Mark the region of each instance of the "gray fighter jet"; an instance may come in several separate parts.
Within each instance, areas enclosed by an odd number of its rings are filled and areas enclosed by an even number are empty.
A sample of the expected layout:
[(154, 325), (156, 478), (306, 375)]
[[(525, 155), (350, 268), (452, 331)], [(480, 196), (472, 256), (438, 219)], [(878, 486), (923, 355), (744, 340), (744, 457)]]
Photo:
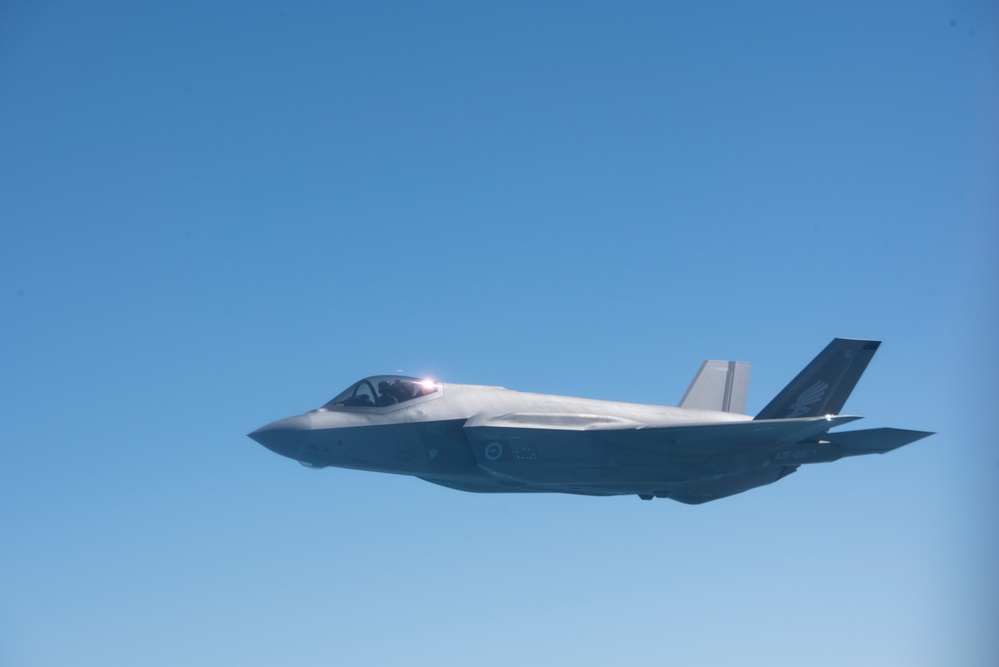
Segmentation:
[(600, 496), (636, 494), (642, 499), (667, 498), (690, 504), (704, 503), (778, 481), (803, 464), (829, 462), (848, 456), (887, 452), (932, 434), (927, 432), (887, 428), (830, 433), (831, 429), (861, 418), (839, 412), (880, 344), (876, 341), (835, 339), (755, 417), (744, 415), (749, 376), (748, 362), (705, 361), (677, 408), (519, 392), (499, 387), (455, 384), (402, 376), (374, 376), (359, 381), (316, 410), (270, 423), (248, 436), (273, 451), (313, 468), (336, 467), (409, 475), (453, 489), (475, 492), (553, 492)]

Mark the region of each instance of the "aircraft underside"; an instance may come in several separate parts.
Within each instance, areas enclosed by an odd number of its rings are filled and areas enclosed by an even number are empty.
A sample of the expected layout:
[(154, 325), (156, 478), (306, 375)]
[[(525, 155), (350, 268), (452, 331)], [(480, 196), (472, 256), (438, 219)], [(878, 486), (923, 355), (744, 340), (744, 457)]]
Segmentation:
[(592, 496), (636, 495), (645, 500), (656, 498), (667, 498), (687, 504), (699, 504), (736, 494), (775, 482), (794, 472), (798, 466), (782, 466), (745, 475), (687, 482), (651, 483), (630, 485), (612, 482), (567, 483), (548, 485), (511, 480), (474, 482), (424, 477), (420, 479), (456, 490), (479, 493), (561, 493)]

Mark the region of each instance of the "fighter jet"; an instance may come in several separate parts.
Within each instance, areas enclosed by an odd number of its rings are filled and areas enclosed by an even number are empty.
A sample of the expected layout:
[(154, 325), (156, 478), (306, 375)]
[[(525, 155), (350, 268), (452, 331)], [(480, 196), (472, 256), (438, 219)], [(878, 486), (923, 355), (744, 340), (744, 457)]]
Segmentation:
[(391, 375), (367, 377), (355, 383), (320, 408), (268, 424), (248, 436), (267, 448), (312, 468), (334, 467), (408, 475), (456, 490), (487, 493), (552, 492), (595, 496), (636, 495), (641, 499), (666, 498), (689, 504), (702, 504), (776, 482), (805, 464), (831, 462), (843, 457), (887, 452), (932, 434), (927, 432), (890, 428), (829, 432), (861, 417), (839, 414), (879, 345), (879, 341), (835, 339), (754, 418), (744, 414), (751, 365), (745, 362), (705, 361), (678, 407), (636, 404), (513, 391), (501, 387), (444, 383), (433, 379)]

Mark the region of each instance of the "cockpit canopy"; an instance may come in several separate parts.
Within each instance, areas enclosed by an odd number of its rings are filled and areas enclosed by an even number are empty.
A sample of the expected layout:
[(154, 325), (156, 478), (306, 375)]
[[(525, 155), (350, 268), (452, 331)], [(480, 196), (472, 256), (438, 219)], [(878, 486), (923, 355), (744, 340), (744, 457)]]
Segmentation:
[(327, 410), (338, 407), (387, 407), (439, 392), (439, 384), (432, 380), (390, 375), (392, 376), (372, 376), (359, 381), (338, 395), (322, 407)]

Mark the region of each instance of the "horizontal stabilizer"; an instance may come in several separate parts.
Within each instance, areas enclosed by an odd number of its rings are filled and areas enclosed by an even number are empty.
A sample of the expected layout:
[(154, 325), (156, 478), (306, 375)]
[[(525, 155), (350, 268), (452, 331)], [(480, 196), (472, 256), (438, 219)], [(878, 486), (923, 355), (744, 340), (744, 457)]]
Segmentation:
[(858, 455), (876, 453), (885, 453), (934, 434), (932, 432), (928, 432), (891, 428), (878, 428), (829, 434), (828, 439), (831, 443), (846, 450), (846, 455)]
[(840, 339), (836, 338), (807, 365), (754, 419), (763, 420), (822, 416), (839, 414), (853, 389), (879, 346), (879, 341)]
[(747, 362), (709, 360), (704, 362), (679, 404), (680, 408), (720, 411), (745, 414), (746, 401), (748, 392), (751, 364)]

